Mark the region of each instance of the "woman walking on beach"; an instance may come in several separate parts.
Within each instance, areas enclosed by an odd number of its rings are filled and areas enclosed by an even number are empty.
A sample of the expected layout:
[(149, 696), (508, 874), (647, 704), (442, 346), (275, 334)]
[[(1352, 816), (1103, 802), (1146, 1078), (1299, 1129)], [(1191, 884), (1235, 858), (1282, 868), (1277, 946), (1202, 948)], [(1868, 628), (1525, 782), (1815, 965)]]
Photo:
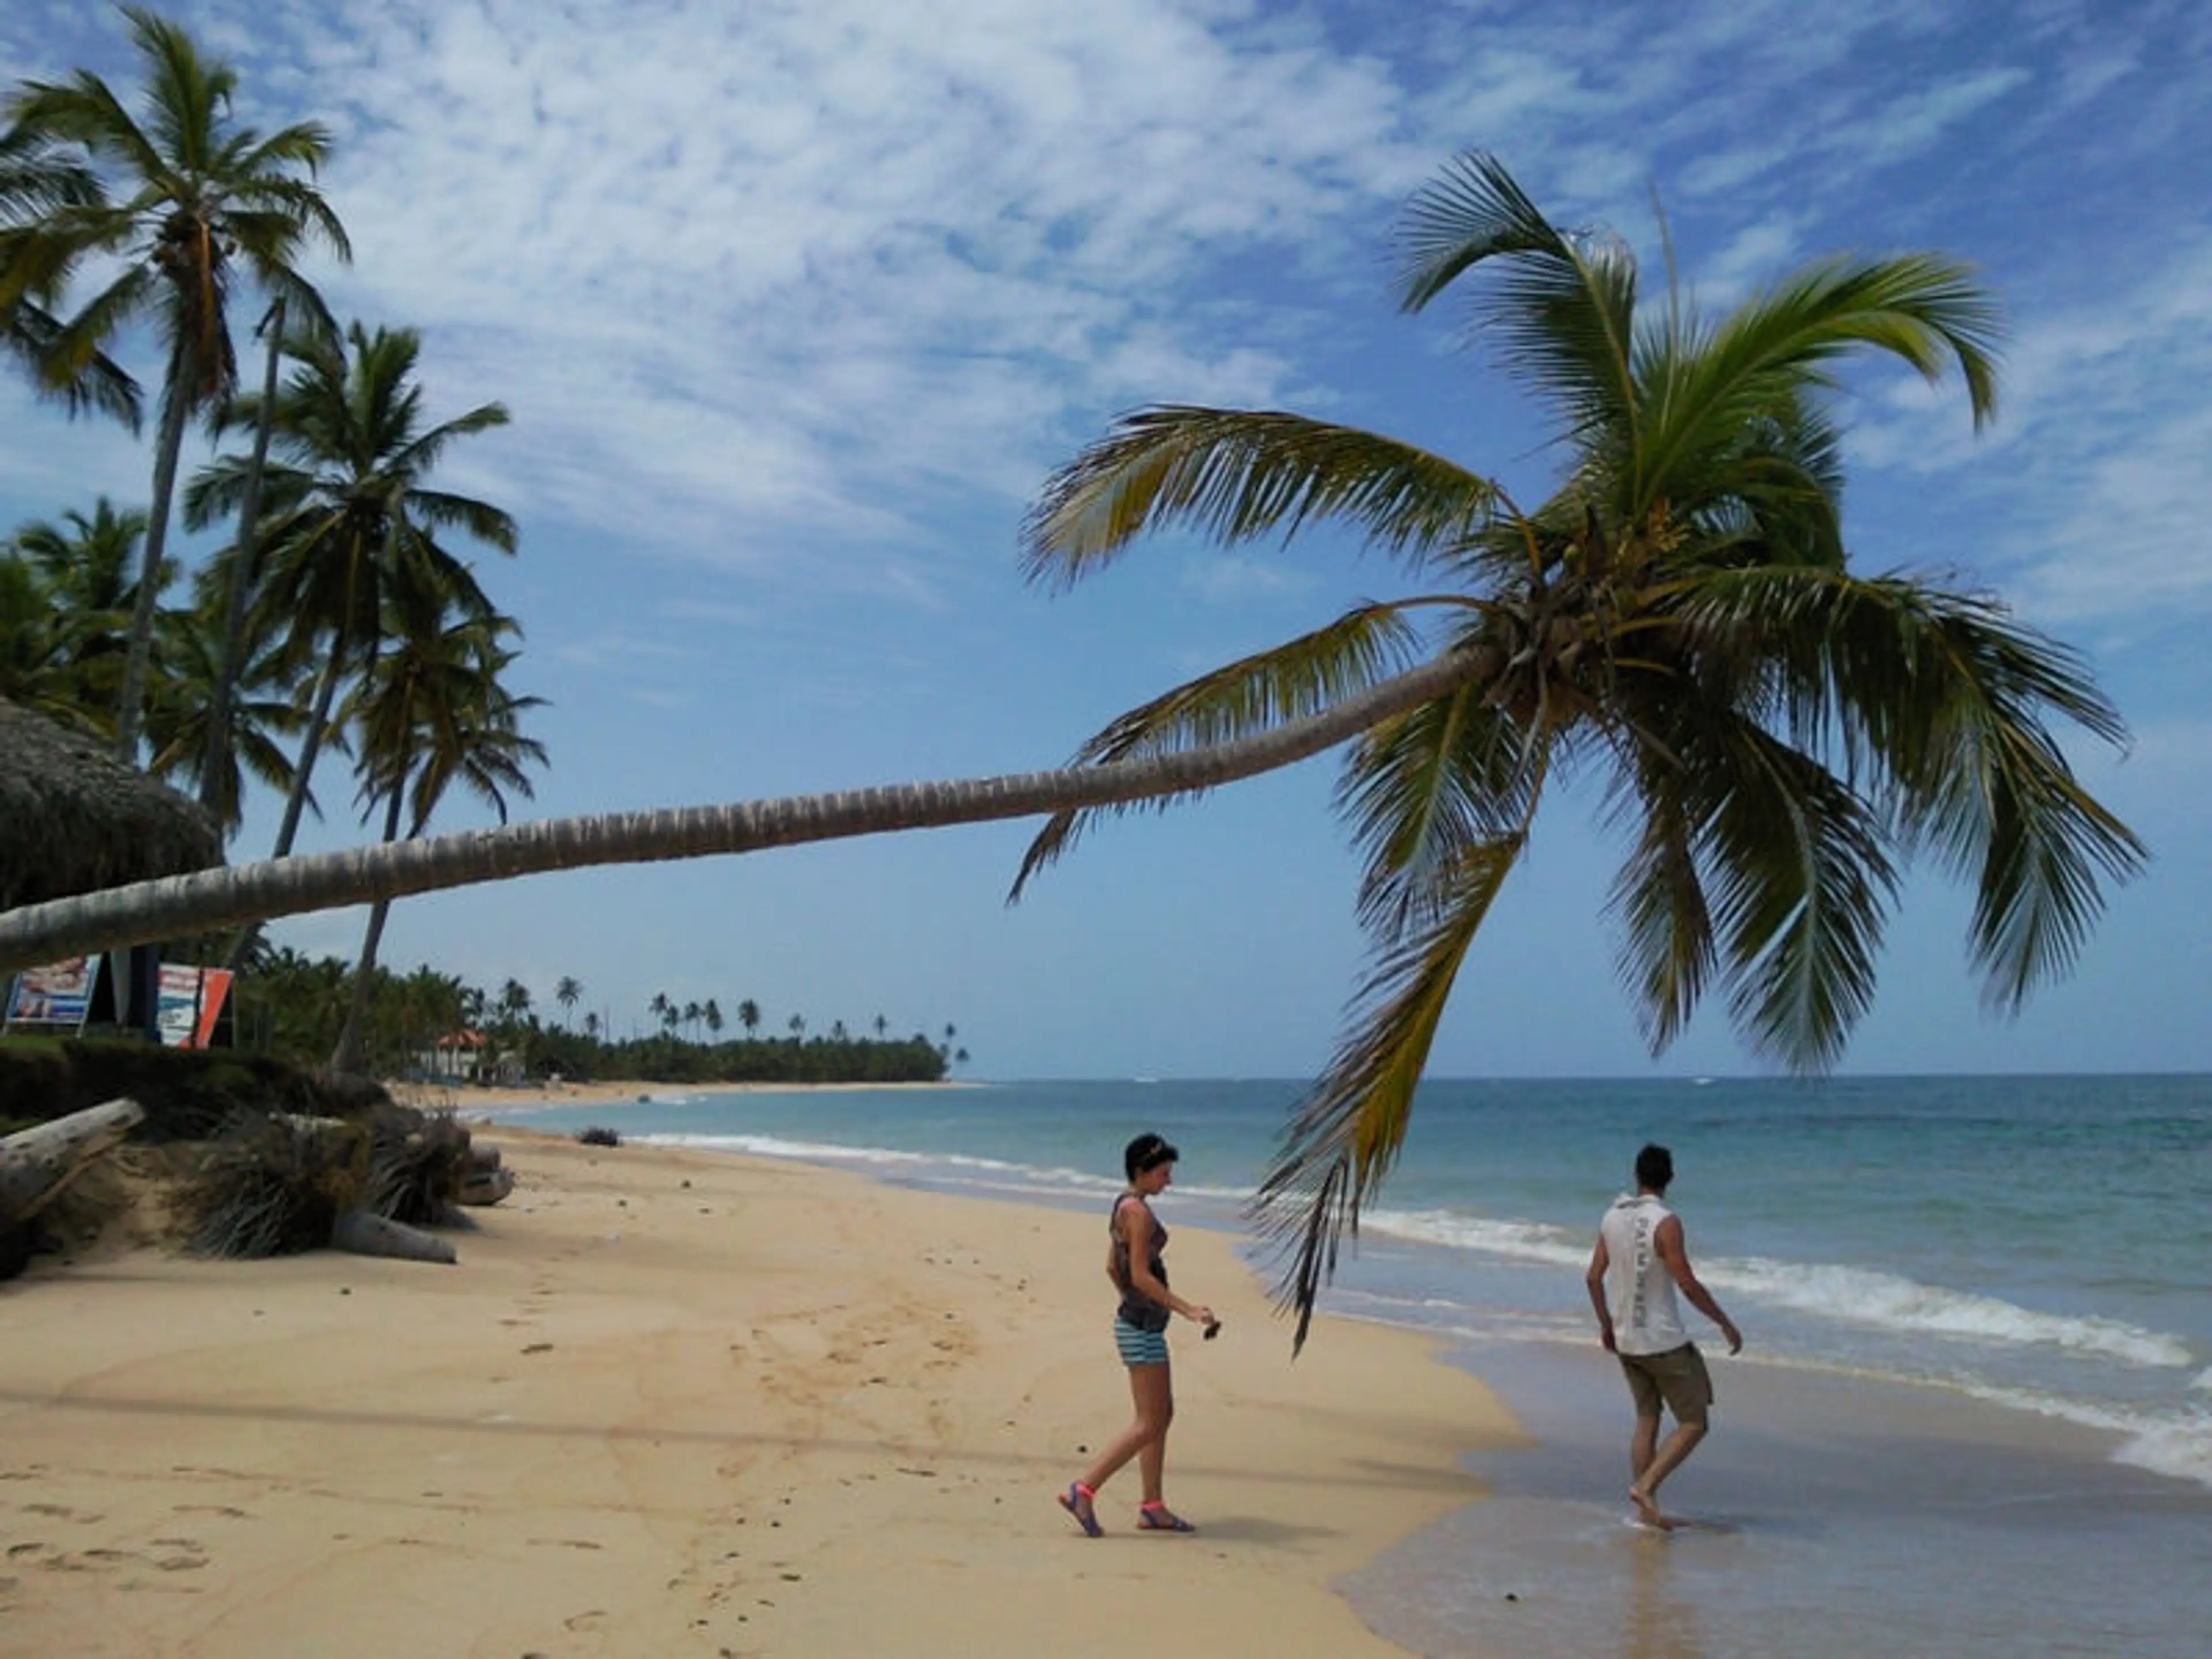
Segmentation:
[(1139, 1463), (1143, 1495), (1139, 1511), (1139, 1529), (1189, 1533), (1195, 1528), (1166, 1507), (1163, 1493), (1165, 1439), (1174, 1411), (1170, 1354), (1164, 1332), (1173, 1314), (1200, 1322), (1210, 1338), (1219, 1328), (1210, 1309), (1179, 1298), (1169, 1288), (1163, 1255), (1169, 1233), (1153, 1214), (1149, 1203), (1170, 1184), (1178, 1151), (1156, 1133), (1132, 1139), (1124, 1152), (1127, 1188), (1117, 1197), (1110, 1216), (1107, 1271), (1121, 1297), (1115, 1326), (1115, 1343), (1128, 1374), (1136, 1413), (1133, 1422), (1058, 1499), (1091, 1538), (1103, 1534), (1094, 1508), (1098, 1488), (1134, 1456)]

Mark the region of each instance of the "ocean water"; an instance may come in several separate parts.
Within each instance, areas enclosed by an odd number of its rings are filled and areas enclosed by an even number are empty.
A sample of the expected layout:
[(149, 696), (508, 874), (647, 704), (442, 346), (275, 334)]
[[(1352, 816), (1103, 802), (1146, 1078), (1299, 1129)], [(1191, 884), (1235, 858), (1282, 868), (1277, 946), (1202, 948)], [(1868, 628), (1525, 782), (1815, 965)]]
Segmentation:
[[(1393, 1552), (1344, 1587), (1373, 1625), (1418, 1654), (1493, 1651), (1519, 1658), (1620, 1652), (1700, 1659), (1780, 1653), (2119, 1654), (2203, 1659), (2212, 1639), (2212, 1078), (2059, 1078), (1433, 1081), (1424, 1085), (1406, 1152), (1322, 1305), (1334, 1312), (1436, 1332), (1529, 1424), (1538, 1447), (1475, 1462), (1494, 1496)], [(618, 1108), (554, 1107), (517, 1118), (550, 1130), (614, 1121), (626, 1136), (839, 1164), (937, 1190), (1102, 1208), (1118, 1187), (1120, 1146), (1138, 1130), (1158, 1129), (1182, 1151), (1167, 1218), (1235, 1230), (1301, 1085), (1289, 1081), (991, 1084), (957, 1091), (663, 1095)], [(1647, 1139), (1674, 1152), (1673, 1192), (1698, 1271), (1747, 1334), (1740, 1359), (1716, 1353), (1716, 1432), (1667, 1490), (1701, 1524), (1662, 1538), (1623, 1524), (1626, 1393), (1595, 1340), (1582, 1282), (1596, 1221)]]

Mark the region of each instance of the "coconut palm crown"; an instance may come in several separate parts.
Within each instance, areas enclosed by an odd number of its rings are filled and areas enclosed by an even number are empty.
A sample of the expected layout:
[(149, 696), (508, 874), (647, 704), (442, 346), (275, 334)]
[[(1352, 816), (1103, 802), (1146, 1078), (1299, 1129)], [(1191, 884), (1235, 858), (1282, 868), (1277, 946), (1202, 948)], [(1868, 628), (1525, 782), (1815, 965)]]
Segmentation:
[[(1066, 586), (1101, 568), (1149, 531), (1192, 529), (1225, 547), (1335, 521), (1399, 562), (1429, 592), (1358, 607), (1323, 628), (1195, 679), (1117, 719), (1080, 751), (1093, 766), (1221, 744), (1312, 714), (1432, 655), (1465, 662), (1466, 682), (1367, 728), (1346, 751), (1337, 795), (1365, 860), (1358, 907), (1373, 957), (1328, 1069), (1292, 1115), (1254, 1206), (1283, 1255), (1280, 1295), (1304, 1339), (1317, 1293), (1400, 1150), (1438, 1021), (1489, 907), (1528, 842), (1547, 783), (1575, 767), (1601, 770), (1628, 852), (1610, 893), (1624, 980), (1655, 1054), (1674, 1040), (1711, 988), (1755, 1055), (1797, 1070), (1826, 1067), (1869, 1005), (1880, 942), (1904, 861), (1921, 853), (1977, 884), (1969, 950), (1992, 1006), (2008, 1012), (2075, 957), (2112, 882), (2137, 869), (2143, 848), (2075, 779), (2048, 723), (2054, 715), (2118, 744), (2125, 727), (2074, 653), (2014, 622), (1993, 598), (1850, 569), (1840, 511), (1840, 435), (1826, 396), (1844, 359), (1872, 352), (1899, 358), (1932, 382), (1959, 373), (1978, 426), (1995, 412), (1997, 313), (1963, 266), (1926, 254), (1826, 260), (1798, 270), (1717, 318), (1671, 288), (1658, 305), (1639, 304), (1636, 258), (1616, 237), (1554, 228), (1494, 158), (1465, 154), (1412, 200), (1398, 233), (1401, 304), (1418, 312), (1466, 279), (1481, 337), (1548, 411), (1563, 476), (1548, 500), (1524, 508), (1494, 480), (1406, 442), (1288, 413), (1157, 406), (1128, 416), (1054, 476), (1024, 528), (1024, 563), (1034, 580)], [(1074, 842), (1089, 813), (1058, 813), (1030, 848), (1014, 890)]]

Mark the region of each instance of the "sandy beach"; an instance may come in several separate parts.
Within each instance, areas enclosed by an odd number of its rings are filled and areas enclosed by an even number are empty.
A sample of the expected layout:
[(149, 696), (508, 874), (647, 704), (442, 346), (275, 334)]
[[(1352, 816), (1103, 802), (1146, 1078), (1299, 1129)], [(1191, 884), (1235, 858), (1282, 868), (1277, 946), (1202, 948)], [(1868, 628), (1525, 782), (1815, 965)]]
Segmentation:
[(1407, 1331), (1325, 1319), (1298, 1362), (1226, 1235), (1177, 1229), (1175, 1281), (1224, 1317), (1220, 1341), (1177, 1330), (1178, 1403), (1168, 1493), (1203, 1529), (1193, 1538), (1136, 1533), (1133, 1469), (1102, 1494), (1106, 1538), (1085, 1540), (1052, 1502), (1094, 1446), (1127, 1422), (1127, 1386), (1111, 1351), (1101, 1224), (1095, 1216), (890, 1188), (836, 1170), (635, 1146), (605, 1150), (503, 1128), (491, 1132), (520, 1185), (467, 1233), (450, 1268), (323, 1253), (258, 1263), (212, 1263), (142, 1250), (68, 1264), (47, 1259), (0, 1291), (9, 1334), (0, 1367), (0, 1656), (325, 1656), (868, 1655), (1401, 1653), (1360, 1624), (1332, 1583), (1482, 1491), (1462, 1458), (1519, 1443), (1521, 1430), (1492, 1393)]

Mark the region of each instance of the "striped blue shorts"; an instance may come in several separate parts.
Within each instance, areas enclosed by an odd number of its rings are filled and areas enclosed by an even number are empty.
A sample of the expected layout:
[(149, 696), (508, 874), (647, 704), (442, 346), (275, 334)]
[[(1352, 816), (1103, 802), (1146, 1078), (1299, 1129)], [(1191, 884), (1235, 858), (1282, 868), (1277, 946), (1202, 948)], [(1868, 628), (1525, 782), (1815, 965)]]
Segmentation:
[(1115, 1322), (1115, 1343), (1123, 1364), (1129, 1366), (1169, 1364), (1170, 1352), (1164, 1331), (1144, 1331), (1117, 1316)]

